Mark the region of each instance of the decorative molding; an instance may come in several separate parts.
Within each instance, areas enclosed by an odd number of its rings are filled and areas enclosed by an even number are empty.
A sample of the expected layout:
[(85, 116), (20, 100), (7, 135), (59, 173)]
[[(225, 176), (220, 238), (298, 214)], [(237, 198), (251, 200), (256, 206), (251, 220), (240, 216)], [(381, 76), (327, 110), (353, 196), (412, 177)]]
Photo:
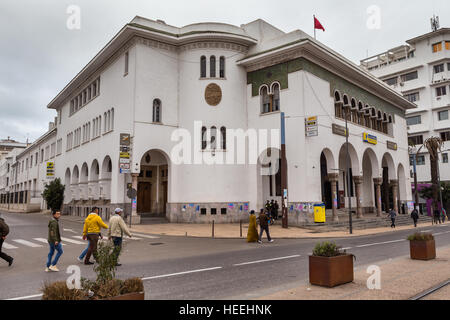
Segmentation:
[(180, 52), (189, 51), (187, 50), (206, 49), (215, 49), (228, 50), (237, 52), (245, 54), (248, 50), (248, 48), (242, 45), (224, 41), (204, 41), (200, 42), (195, 42), (184, 45), (179, 46)]

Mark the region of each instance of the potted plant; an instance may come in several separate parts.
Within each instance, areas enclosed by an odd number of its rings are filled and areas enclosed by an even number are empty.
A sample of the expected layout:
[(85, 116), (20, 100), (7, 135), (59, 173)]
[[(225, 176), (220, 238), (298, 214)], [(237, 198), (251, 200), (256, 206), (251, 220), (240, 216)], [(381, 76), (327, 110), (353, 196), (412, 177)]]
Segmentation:
[(408, 239), (410, 242), (410, 255), (411, 259), (420, 260), (431, 260), (436, 258), (435, 240), (432, 234), (426, 233), (416, 233), (409, 236)]
[(115, 278), (115, 273), (118, 257), (115, 253), (114, 246), (110, 241), (105, 242), (99, 242), (97, 253), (97, 263), (94, 267), (97, 277), (95, 281), (84, 278), (81, 279), (81, 289), (68, 289), (66, 282), (46, 283), (42, 289), (43, 295), (42, 300), (144, 300), (145, 296), (143, 282), (140, 278), (133, 278), (122, 280)]
[(353, 261), (354, 257), (352, 254), (348, 254), (334, 243), (332, 242), (323, 242), (316, 245), (311, 256), (309, 256), (309, 279), (311, 284), (320, 286), (333, 287), (354, 281)]

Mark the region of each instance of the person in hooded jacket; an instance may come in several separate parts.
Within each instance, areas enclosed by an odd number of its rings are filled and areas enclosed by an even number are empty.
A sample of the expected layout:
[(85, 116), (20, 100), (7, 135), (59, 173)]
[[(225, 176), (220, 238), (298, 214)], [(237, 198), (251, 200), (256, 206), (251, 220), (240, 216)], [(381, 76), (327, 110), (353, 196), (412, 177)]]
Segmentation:
[(417, 227), (417, 222), (419, 218), (418, 210), (415, 207), (411, 214), (411, 218), (412, 218), (414, 222), (414, 226)]
[(83, 240), (89, 239), (89, 248), (87, 253), (85, 257), (84, 264), (87, 265), (92, 265), (93, 263), (89, 261), (92, 254), (96, 260), (97, 250), (97, 246), (99, 239), (100, 229), (108, 229), (108, 226), (106, 225), (98, 214), (99, 210), (97, 207), (94, 207), (92, 211), (85, 220), (83, 230)]

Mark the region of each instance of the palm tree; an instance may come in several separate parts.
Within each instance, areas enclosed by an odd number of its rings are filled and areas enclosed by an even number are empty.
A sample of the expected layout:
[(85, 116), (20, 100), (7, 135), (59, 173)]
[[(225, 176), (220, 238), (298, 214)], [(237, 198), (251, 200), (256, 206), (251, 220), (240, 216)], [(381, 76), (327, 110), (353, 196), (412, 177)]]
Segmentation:
[(417, 155), (424, 146), (425, 146), (428, 151), (430, 155), (430, 165), (431, 177), (432, 187), (433, 209), (435, 210), (437, 209), (438, 199), (438, 157), (442, 147), (443, 143), (442, 139), (438, 137), (430, 137), (424, 141), (423, 146), (421, 146), (417, 152)]

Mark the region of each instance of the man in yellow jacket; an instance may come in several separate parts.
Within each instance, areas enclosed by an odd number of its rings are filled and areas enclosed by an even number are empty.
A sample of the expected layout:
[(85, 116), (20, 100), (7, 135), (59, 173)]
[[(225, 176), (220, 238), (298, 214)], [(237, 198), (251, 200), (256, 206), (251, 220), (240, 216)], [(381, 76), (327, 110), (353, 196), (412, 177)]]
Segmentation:
[(83, 233), (83, 240), (86, 240), (86, 237), (89, 241), (89, 248), (85, 258), (84, 265), (92, 265), (93, 263), (89, 261), (92, 254), (96, 260), (97, 250), (97, 246), (101, 229), (101, 228), (108, 229), (108, 226), (106, 225), (98, 214), (99, 210), (97, 207), (94, 207), (91, 212), (85, 220), (84, 224)]

